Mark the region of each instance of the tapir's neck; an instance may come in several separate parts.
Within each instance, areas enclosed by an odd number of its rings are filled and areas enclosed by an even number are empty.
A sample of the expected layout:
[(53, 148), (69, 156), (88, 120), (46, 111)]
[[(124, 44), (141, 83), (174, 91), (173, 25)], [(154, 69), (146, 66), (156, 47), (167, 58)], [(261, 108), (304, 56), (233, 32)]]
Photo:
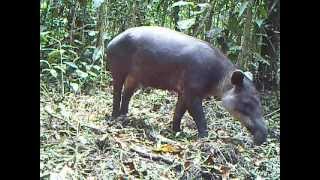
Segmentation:
[(231, 83), (231, 78), (232, 74), (236, 68), (233, 66), (227, 68), (225, 73), (223, 77), (221, 79), (218, 84), (217, 93), (217, 97), (222, 98), (225, 93), (233, 87), (233, 85)]

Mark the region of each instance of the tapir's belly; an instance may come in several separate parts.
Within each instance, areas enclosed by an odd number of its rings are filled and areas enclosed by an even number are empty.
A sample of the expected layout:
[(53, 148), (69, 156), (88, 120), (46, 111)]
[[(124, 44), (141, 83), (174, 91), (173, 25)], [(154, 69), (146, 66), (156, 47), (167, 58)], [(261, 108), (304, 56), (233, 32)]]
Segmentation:
[(182, 87), (184, 79), (184, 74), (185, 70), (181, 66), (172, 64), (173, 63), (165, 63), (159, 64), (156, 60), (150, 61), (146, 63), (147, 60), (143, 61), (141, 61), (135, 62), (130, 71), (129, 76), (133, 77), (138, 81), (139, 85), (143, 86), (144, 87), (151, 87), (159, 89), (167, 90), (171, 90), (179, 92), (182, 90)]

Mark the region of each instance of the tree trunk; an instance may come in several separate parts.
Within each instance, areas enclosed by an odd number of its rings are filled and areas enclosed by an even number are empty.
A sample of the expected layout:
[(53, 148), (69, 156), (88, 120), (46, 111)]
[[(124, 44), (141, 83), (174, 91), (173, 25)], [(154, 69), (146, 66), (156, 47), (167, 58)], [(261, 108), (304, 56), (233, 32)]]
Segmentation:
[[(179, 12), (180, 8), (177, 6), (176, 6), (172, 9), (174, 9), (173, 12), (173, 16), (174, 28), (176, 31), (180, 31), (178, 27), (179, 16)], [(174, 2), (178, 2), (180, 0), (174, 0)]]
[[(279, 60), (280, 54), (280, 0), (267, 0), (266, 2), (268, 6), (268, 18), (264, 27), (264, 30), (267, 36), (263, 38), (263, 44), (261, 49), (261, 53), (262, 55), (265, 59), (269, 60), (270, 66), (266, 66), (265, 64), (259, 64), (259, 71), (262, 76), (259, 77), (259, 81), (262, 83), (262, 87), (266, 87), (268, 89), (272, 89), (278, 86), (279, 84), (278, 85), (279, 80), (277, 78), (277, 72), (279, 68), (278, 66), (280, 59)], [(272, 85), (276, 85), (277, 86), (272, 86)]]
[(215, 3), (218, 1), (213, 1), (212, 5), (211, 6), (209, 12), (210, 10), (208, 18), (206, 19), (205, 26), (205, 41), (209, 42), (211, 45), (212, 40), (212, 36), (211, 38), (208, 34), (211, 28), (212, 24), (212, 18), (213, 18)]
[(104, 46), (103, 35), (105, 31), (105, 19), (106, 9), (105, 2), (104, 2), (100, 5), (99, 10), (98, 20), (97, 27), (98, 32), (99, 30), (96, 43), (96, 47), (99, 48), (103, 48)]
[(72, 46), (74, 42), (74, 31), (76, 24), (75, 25), (76, 21), (76, 14), (77, 4), (78, 3), (74, 4), (71, 6), (70, 13), (71, 20), (70, 27), (70, 28), (69, 42)]
[(238, 59), (237, 64), (242, 68), (247, 68), (248, 62), (251, 58), (251, 52), (250, 54), (251, 44), (251, 39), (252, 35), (251, 31), (252, 23), (252, 9), (254, 1), (255, 0), (250, 0), (247, 7), (246, 12), (246, 17), (244, 27), (242, 40), (241, 45), (242, 50), (241, 51), (238, 57)]

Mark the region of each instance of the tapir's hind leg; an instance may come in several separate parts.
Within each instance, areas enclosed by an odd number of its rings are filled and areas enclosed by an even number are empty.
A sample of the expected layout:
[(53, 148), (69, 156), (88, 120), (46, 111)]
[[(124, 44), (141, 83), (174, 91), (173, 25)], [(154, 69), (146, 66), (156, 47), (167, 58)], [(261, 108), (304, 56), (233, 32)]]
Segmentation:
[(181, 120), (187, 109), (186, 105), (181, 94), (179, 94), (175, 109), (173, 119), (173, 131), (177, 132), (181, 131), (181, 126), (180, 128), (181, 124), (180, 126), (181, 123)]
[(128, 109), (129, 103), (131, 98), (138, 86), (138, 82), (136, 78), (132, 75), (129, 74), (126, 78), (124, 86), (124, 89), (122, 94), (122, 98), (120, 112), (121, 115), (126, 115), (128, 113)]
[(121, 94), (122, 88), (126, 77), (125, 74), (120, 74), (112, 73), (113, 79), (113, 104), (112, 117), (118, 117), (120, 114), (120, 110)]

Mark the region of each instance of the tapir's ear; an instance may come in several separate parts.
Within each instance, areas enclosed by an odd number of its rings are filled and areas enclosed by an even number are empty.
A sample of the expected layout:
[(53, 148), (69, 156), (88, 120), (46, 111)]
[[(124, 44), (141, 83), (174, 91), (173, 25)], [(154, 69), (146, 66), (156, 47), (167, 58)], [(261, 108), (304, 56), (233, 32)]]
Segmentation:
[(232, 74), (231, 79), (231, 83), (234, 85), (238, 85), (236, 86), (242, 85), (244, 77), (244, 73), (240, 70), (235, 70)]

